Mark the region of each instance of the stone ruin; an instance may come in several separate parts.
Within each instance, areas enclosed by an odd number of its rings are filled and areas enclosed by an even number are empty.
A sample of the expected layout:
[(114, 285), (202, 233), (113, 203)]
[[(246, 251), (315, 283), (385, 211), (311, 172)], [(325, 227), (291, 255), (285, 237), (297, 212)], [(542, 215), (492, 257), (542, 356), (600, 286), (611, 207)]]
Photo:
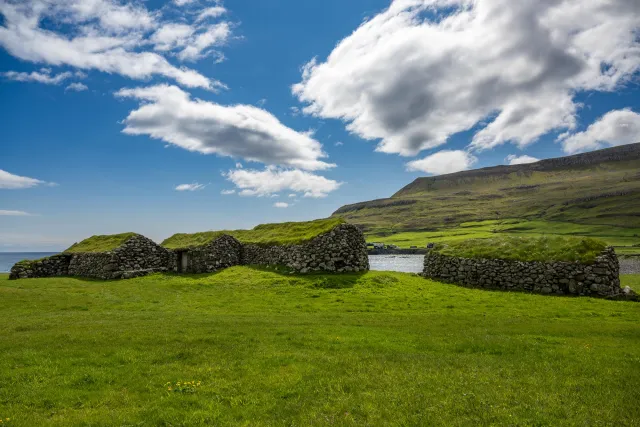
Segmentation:
[(135, 234), (113, 250), (98, 252), (63, 253), (39, 260), (18, 262), (11, 270), (10, 279), (62, 276), (72, 276), (102, 279), (119, 279), (135, 277), (157, 272), (198, 273), (209, 273), (237, 265), (283, 266), (295, 272), (304, 273), (317, 271), (338, 272), (353, 272), (368, 271), (369, 265), (366, 244), (363, 234), (355, 225), (341, 224), (326, 232), (321, 234), (304, 243), (291, 245), (271, 245), (243, 244), (230, 235), (223, 234), (203, 245), (176, 249), (167, 249), (141, 235)]
[(369, 266), (366, 242), (362, 233), (356, 226), (349, 224), (340, 224), (329, 231), (321, 234), (304, 243), (287, 245), (268, 245), (248, 243), (241, 243), (234, 237), (224, 234), (203, 245), (172, 250), (176, 255), (175, 267), (174, 271), (190, 273), (205, 273), (236, 265), (282, 266), (299, 273), (305, 273), (317, 271), (338, 272), (354, 272), (367, 271)]
[(114, 279), (129, 278), (157, 272), (169, 271), (174, 255), (168, 250), (158, 245), (150, 239), (138, 234), (134, 234), (119, 246), (112, 250), (101, 252), (62, 253), (39, 260), (31, 261), (22, 261), (13, 266), (10, 273), (10, 279), (62, 276), (73, 276), (103, 279)]
[(568, 295), (635, 299), (635, 294), (629, 288), (621, 289), (619, 275), (619, 263), (613, 247), (607, 247), (590, 265), (577, 262), (527, 262), (495, 259), (463, 258), (441, 254), (431, 250), (425, 257), (424, 262), (423, 277), (467, 287), (510, 291), (520, 291), (545, 294)]

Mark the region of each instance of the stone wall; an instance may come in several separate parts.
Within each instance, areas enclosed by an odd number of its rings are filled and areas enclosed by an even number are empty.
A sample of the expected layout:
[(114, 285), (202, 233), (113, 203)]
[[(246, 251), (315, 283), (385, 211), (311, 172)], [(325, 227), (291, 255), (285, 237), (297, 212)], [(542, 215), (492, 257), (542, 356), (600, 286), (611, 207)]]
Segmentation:
[[(229, 267), (241, 264), (242, 249), (242, 245), (238, 240), (231, 236), (227, 235), (222, 235), (208, 244), (200, 247), (191, 248), (186, 250), (176, 250), (172, 251), (174, 260), (170, 270), (185, 273), (205, 273), (214, 272)], [(186, 268), (183, 270), (181, 266), (181, 257), (185, 254), (188, 260)]]
[(589, 265), (573, 262), (524, 262), (490, 259), (472, 259), (447, 256), (431, 251), (425, 257), (423, 275), (428, 278), (469, 287), (515, 291), (523, 291), (546, 294), (571, 295), (585, 295), (601, 297), (618, 297), (621, 293), (619, 275), (619, 264), (613, 248), (609, 246), (598, 256), (593, 264)]
[(367, 271), (369, 267), (366, 242), (362, 233), (356, 226), (349, 224), (341, 224), (328, 232), (324, 233), (305, 243), (297, 245), (268, 246), (252, 244), (245, 244), (243, 248), (242, 264), (246, 265), (285, 266), (297, 272), (304, 273), (315, 271), (350, 272)]
[(171, 252), (142, 235), (135, 235), (112, 251), (96, 253), (81, 253), (73, 254), (69, 267), (68, 274), (72, 276), (87, 277), (103, 279), (109, 279), (130, 278), (156, 272), (167, 271), (174, 260)]
[[(96, 253), (61, 254), (41, 261), (18, 263), (13, 268), (10, 278), (45, 277), (65, 275), (103, 279), (115, 279), (135, 277), (155, 272), (171, 271), (189, 273), (208, 273), (236, 265), (285, 266), (297, 272), (304, 273), (315, 271), (346, 272), (368, 271), (369, 267), (366, 243), (363, 234), (355, 225), (343, 224), (314, 238), (308, 242), (297, 245), (267, 245), (243, 244), (230, 235), (222, 235), (207, 245), (181, 250), (168, 250), (141, 235), (135, 235), (119, 247), (111, 251)], [(183, 272), (182, 263), (182, 256), (186, 254), (187, 264)]]
[(68, 275), (68, 270), (71, 258), (71, 255), (59, 254), (38, 260), (28, 261), (22, 261), (17, 263), (12, 267), (9, 278), (11, 280), (22, 278), (32, 278), (45, 277), (64, 276)]

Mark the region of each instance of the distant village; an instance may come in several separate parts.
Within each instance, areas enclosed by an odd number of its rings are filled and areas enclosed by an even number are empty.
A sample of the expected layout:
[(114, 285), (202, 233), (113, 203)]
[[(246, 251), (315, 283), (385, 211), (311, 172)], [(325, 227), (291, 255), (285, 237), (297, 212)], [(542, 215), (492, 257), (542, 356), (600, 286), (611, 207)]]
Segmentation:
[[(367, 248), (369, 249), (380, 250), (393, 250), (400, 249), (399, 246), (391, 244), (386, 244), (379, 242), (367, 242)], [(431, 249), (434, 247), (434, 243), (429, 243), (424, 247), (427, 249)], [(418, 249), (418, 246), (410, 246), (410, 249)]]

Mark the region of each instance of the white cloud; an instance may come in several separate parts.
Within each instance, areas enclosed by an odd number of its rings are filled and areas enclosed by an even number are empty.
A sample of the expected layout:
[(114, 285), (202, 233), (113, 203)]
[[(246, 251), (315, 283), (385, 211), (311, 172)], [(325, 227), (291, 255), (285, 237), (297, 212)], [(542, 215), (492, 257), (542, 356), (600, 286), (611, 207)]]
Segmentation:
[[(224, 87), (222, 83), (207, 77), (192, 69), (174, 66), (162, 55), (144, 50), (149, 45), (165, 46), (159, 42), (155, 43), (148, 37), (152, 30), (161, 27), (175, 25), (169, 21), (163, 21), (161, 13), (148, 11), (140, 2), (124, 4), (116, 0), (69, 0), (53, 2), (42, 0), (27, 0), (17, 3), (0, 2), (0, 13), (4, 18), (4, 25), (0, 27), (0, 43), (11, 55), (26, 61), (58, 66), (65, 65), (85, 70), (93, 69), (108, 73), (116, 73), (132, 79), (147, 79), (155, 75), (172, 79), (184, 86), (205, 88), (212, 90)], [(218, 35), (217, 27), (221, 24), (201, 28), (202, 40), (197, 41), (197, 52), (186, 55), (192, 59), (210, 53), (204, 50), (221, 41), (210, 34)], [(47, 22), (54, 24), (45, 27)], [(60, 28), (66, 29), (63, 33)]]
[(79, 92), (88, 90), (88, 86), (82, 83), (76, 82), (69, 84), (65, 89), (65, 91), (71, 90)]
[(292, 193), (288, 195), (289, 198), (293, 198), (297, 197), (297, 194), (296, 193)]
[(196, 0), (174, 0), (174, 3), (179, 6), (182, 6), (193, 3)]
[(626, 109), (610, 111), (593, 123), (584, 131), (569, 136), (565, 135), (561, 138), (563, 146), (565, 152), (570, 154), (604, 148), (608, 146), (616, 146), (640, 142), (640, 115), (628, 108)]
[(487, 149), (506, 142), (524, 146), (550, 131), (575, 128), (577, 105), (572, 97), (581, 90), (612, 90), (629, 79), (640, 68), (640, 46), (637, 33), (640, 22), (640, 5), (634, 0), (565, 0), (525, 1), (503, 0), (396, 0), (386, 10), (367, 21), (338, 44), (324, 62), (314, 59), (303, 67), (302, 81), (291, 88), (299, 100), (308, 104), (303, 111), (320, 117), (341, 119), (348, 123), (347, 129), (365, 139), (380, 140), (377, 151), (410, 155), (445, 144), (451, 135), (480, 126), (472, 141), (473, 149)]
[(197, 17), (196, 22), (198, 22), (208, 18), (215, 18), (219, 17), (227, 12), (225, 8), (219, 5), (215, 6), (209, 7), (202, 10)]
[(27, 212), (15, 210), (0, 210), (0, 216), (31, 216), (33, 215)]
[(295, 169), (282, 169), (270, 167), (262, 171), (243, 169), (230, 171), (224, 176), (230, 181), (238, 187), (240, 196), (270, 196), (285, 190), (294, 191), (304, 193), (304, 197), (311, 197), (318, 198), (327, 196), (331, 192), (336, 190), (343, 184), (308, 172)]
[(145, 88), (123, 89), (116, 93), (117, 97), (129, 97), (141, 100), (142, 104), (138, 109), (131, 112), (126, 119), (124, 132), (133, 135), (148, 135), (191, 151), (232, 157), (274, 165), (276, 164), (310, 170), (326, 169), (334, 166), (318, 159), (326, 157), (320, 143), (309, 136), (286, 127), (275, 117), (265, 110), (249, 105), (240, 105), (226, 106), (197, 99), (191, 99), (188, 93), (175, 86), (160, 85)]
[(511, 154), (513, 155), (508, 155), (505, 159), (505, 161), (510, 165), (514, 165), (525, 164), (537, 162), (541, 159), (539, 159), (531, 156), (525, 155), (518, 156)]
[(273, 206), (277, 208), (288, 208), (289, 206), (289, 204), (284, 202), (275, 202)]
[(23, 82), (37, 82), (45, 84), (56, 85), (60, 84), (65, 80), (73, 77), (73, 73), (69, 72), (65, 72), (55, 75), (51, 75), (51, 69), (43, 68), (39, 71), (34, 71), (30, 73), (24, 72), (17, 72), (13, 71), (3, 72), (2, 74), (6, 79)]
[(205, 185), (197, 183), (194, 183), (190, 184), (181, 184), (175, 187), (176, 192), (177, 191), (195, 191), (204, 189)]
[(236, 191), (231, 189), (232, 190), (222, 190), (221, 193), (223, 195), (230, 195), (235, 194)]
[(341, 146), (344, 145), (343, 142), (338, 141), (339, 142), (337, 142), (333, 145), (337, 146)]
[(407, 163), (407, 171), (422, 171), (434, 175), (438, 175), (452, 173), (470, 169), (472, 165), (476, 163), (477, 158), (465, 151), (461, 150), (443, 150), (419, 160), (412, 161)]
[(44, 181), (28, 177), (21, 176), (15, 175), (0, 169), (0, 189), (22, 189), (34, 187), (40, 185), (48, 185), (52, 186), (57, 184), (52, 183), (48, 183)]
[(184, 60), (192, 61), (200, 59), (213, 53), (220, 53), (209, 48), (223, 45), (228, 39), (231, 33), (230, 25), (226, 22), (223, 22), (210, 27), (205, 31), (197, 34), (186, 41), (186, 47), (181, 51), (177, 55), (179, 59)]

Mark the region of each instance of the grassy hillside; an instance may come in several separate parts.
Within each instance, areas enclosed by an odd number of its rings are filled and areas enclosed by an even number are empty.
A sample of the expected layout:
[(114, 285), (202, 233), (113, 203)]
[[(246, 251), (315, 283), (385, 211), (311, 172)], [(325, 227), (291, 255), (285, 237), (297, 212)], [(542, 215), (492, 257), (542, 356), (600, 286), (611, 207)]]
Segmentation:
[(120, 246), (130, 238), (136, 235), (136, 233), (129, 232), (129, 233), (116, 234), (112, 235), (95, 235), (73, 245), (63, 252), (70, 253), (104, 252), (113, 250)]
[(184, 248), (194, 246), (198, 246), (206, 244), (223, 234), (228, 234), (233, 236), (243, 243), (270, 244), (280, 245), (293, 244), (298, 244), (309, 240), (321, 234), (329, 231), (338, 225), (344, 223), (344, 219), (337, 217), (305, 222), (290, 222), (270, 224), (262, 224), (257, 226), (251, 230), (226, 230), (195, 233), (189, 234), (179, 233), (174, 235), (163, 241), (162, 246), (172, 249)]
[[(637, 303), (474, 290), (436, 283), (408, 274), (380, 272), (342, 275), (288, 275), (236, 266), (216, 274), (189, 276), (156, 275), (137, 279), (106, 282), (68, 278), (9, 280), (0, 274), (0, 318), (11, 320), (0, 323), (0, 417), (8, 426), (219, 425), (528, 425), (604, 425), (631, 426), (640, 424), (640, 368), (639, 312)], [(623, 284), (640, 285), (640, 276), (623, 277)]]
[(345, 218), (349, 222), (361, 225), (371, 237), (402, 233), (452, 232), (462, 224), (490, 221), (497, 223), (518, 221), (525, 229), (532, 220), (538, 231), (545, 233), (544, 228), (559, 230), (581, 226), (580, 235), (603, 234), (603, 228), (610, 237), (623, 237), (629, 246), (640, 243), (640, 143), (562, 158), (545, 160), (530, 165), (501, 166), (426, 178), (419, 178), (389, 198), (343, 206), (333, 216)]

